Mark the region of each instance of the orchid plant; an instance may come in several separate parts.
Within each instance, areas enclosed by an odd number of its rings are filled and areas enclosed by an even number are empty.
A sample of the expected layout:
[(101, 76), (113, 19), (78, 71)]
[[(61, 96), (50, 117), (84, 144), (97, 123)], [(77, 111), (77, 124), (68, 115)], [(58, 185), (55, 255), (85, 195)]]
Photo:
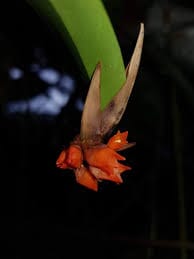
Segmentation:
[(108, 180), (119, 184), (123, 182), (121, 175), (124, 172), (131, 169), (131, 167), (123, 164), (118, 161), (125, 161), (125, 157), (119, 154), (118, 152), (131, 147), (136, 143), (128, 143), (127, 139), (128, 131), (122, 132), (118, 131), (115, 135), (110, 138), (107, 143), (104, 143), (104, 138), (120, 121), (125, 110), (135, 82), (140, 62), (143, 44), (144, 32), (144, 26), (142, 23), (137, 41), (131, 60), (126, 68), (126, 81), (115, 96), (111, 100), (104, 110), (101, 110), (100, 103), (100, 84), (102, 65), (99, 61), (93, 74), (82, 114), (80, 134), (70, 143), (69, 147), (62, 150), (56, 162), (56, 167), (63, 169), (72, 169), (75, 174), (76, 181), (80, 184), (92, 190), (97, 191), (98, 189), (98, 182), (102, 180)]

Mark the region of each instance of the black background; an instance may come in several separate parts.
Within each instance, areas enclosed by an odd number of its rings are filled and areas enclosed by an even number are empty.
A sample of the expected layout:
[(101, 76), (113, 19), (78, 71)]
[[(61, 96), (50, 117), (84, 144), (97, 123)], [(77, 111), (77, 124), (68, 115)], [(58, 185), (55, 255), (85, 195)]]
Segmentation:
[[(79, 131), (81, 112), (75, 108), (75, 101), (80, 97), (84, 102), (90, 80), (84, 77), (64, 41), (58, 33), (24, 1), (2, 1), (0, 11), (0, 82), (1, 118), (0, 124), (1, 176), (1, 214), (2, 258), (29, 258), (37, 256), (48, 258), (72, 258), (76, 256), (88, 258), (182, 258), (181, 244), (176, 249), (171, 241), (180, 239), (186, 231), (188, 241), (194, 239), (193, 178), (193, 109), (194, 97), (192, 63), (179, 59), (172, 54), (181, 34), (184, 39), (184, 29), (193, 27), (193, 21), (181, 21), (175, 25), (171, 16), (174, 10), (174, 6), (194, 12), (192, 4), (188, 1), (137, 1), (133, 4), (126, 1), (104, 1), (119, 41), (125, 65), (130, 58), (137, 37), (140, 21), (145, 23), (145, 40), (141, 64), (134, 90), (126, 111), (118, 127), (122, 131), (129, 130), (129, 141), (135, 141), (137, 145), (124, 153), (133, 169), (123, 174), (124, 183), (120, 185), (107, 182), (101, 182), (97, 193), (88, 190), (76, 183), (73, 172), (60, 170), (55, 167), (55, 162), (63, 146), (68, 144)], [(8, 114), (5, 108), (10, 101), (27, 99), (46, 91), (49, 86), (30, 71), (30, 64), (37, 62), (43, 67), (49, 66), (74, 78), (76, 89), (68, 103), (57, 116), (39, 115), (31, 112)], [(154, 4), (158, 4), (163, 15), (162, 26), (152, 31), (147, 24), (150, 15), (149, 10)], [(11, 67), (20, 67), (25, 74), (18, 80), (11, 80), (8, 72)], [(157, 15), (150, 23), (154, 26), (161, 18)], [(194, 255), (192, 249), (188, 249), (187, 254), (191, 259)], [(150, 239), (161, 240), (158, 244)]]

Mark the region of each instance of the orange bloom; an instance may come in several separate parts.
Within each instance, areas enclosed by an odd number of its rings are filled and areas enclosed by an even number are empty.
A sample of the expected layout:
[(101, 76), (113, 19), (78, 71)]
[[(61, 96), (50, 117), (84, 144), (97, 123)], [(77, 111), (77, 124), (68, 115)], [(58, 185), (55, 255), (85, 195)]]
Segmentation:
[(121, 173), (126, 170), (130, 169), (130, 168), (118, 162), (118, 160), (125, 160), (125, 157), (124, 157), (120, 155), (112, 149), (106, 146), (107, 145), (101, 145), (103, 146), (99, 146), (86, 149), (84, 153), (84, 158), (90, 166), (96, 167), (107, 173), (109, 175), (113, 173), (117, 173), (115, 174)]
[(115, 135), (110, 138), (107, 144), (108, 147), (114, 150), (118, 150), (122, 148), (126, 145), (128, 144), (127, 138), (128, 134), (128, 131), (126, 131), (122, 133), (119, 130)]
[[(130, 147), (130, 145), (126, 140), (128, 132), (127, 131), (122, 133), (118, 131), (108, 142), (107, 144), (101, 144), (94, 146), (86, 145), (82, 145), (81, 141), (77, 140), (74, 142), (66, 149), (61, 152), (56, 162), (56, 167), (63, 169), (73, 169), (75, 174), (76, 180), (78, 183), (92, 190), (97, 191), (98, 189), (98, 181), (105, 180), (113, 181), (118, 184), (123, 182), (121, 175), (124, 171), (132, 169), (130, 167), (120, 163), (119, 161), (123, 161), (126, 159), (114, 150), (122, 149), (126, 147)], [(83, 164), (85, 160), (85, 165)]]
[(71, 168), (69, 169), (73, 169), (80, 168), (83, 160), (83, 156), (82, 154), (81, 147), (78, 145), (74, 145), (72, 144), (67, 150), (63, 150), (59, 156), (56, 163), (57, 167), (64, 169)]

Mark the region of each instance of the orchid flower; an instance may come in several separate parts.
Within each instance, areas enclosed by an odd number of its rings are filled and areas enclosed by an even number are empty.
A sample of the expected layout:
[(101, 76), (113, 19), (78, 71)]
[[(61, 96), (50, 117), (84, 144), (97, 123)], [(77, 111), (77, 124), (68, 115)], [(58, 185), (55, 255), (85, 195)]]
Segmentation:
[(127, 139), (128, 131), (122, 132), (119, 131), (109, 139), (107, 143), (104, 143), (104, 138), (119, 122), (126, 108), (137, 74), (140, 62), (143, 44), (144, 32), (144, 26), (142, 23), (137, 41), (131, 60), (126, 69), (126, 81), (111, 101), (102, 112), (100, 108), (100, 78), (102, 66), (100, 62), (98, 63), (94, 72), (86, 99), (82, 115), (80, 135), (76, 136), (74, 140), (70, 144), (68, 148), (62, 150), (56, 162), (56, 167), (63, 169), (72, 169), (75, 174), (76, 182), (92, 190), (97, 191), (98, 189), (98, 183), (103, 180), (108, 180), (119, 184), (123, 182), (121, 175), (124, 172), (132, 168), (119, 162), (124, 161), (125, 157), (119, 154), (118, 152), (131, 147), (136, 143), (128, 143)]

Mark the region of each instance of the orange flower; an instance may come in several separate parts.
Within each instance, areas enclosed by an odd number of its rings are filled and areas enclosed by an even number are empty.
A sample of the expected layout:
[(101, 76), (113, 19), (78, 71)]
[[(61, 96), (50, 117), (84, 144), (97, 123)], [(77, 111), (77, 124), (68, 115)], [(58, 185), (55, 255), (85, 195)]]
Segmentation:
[(67, 169), (68, 168), (73, 169), (80, 168), (83, 160), (83, 156), (82, 154), (81, 147), (78, 145), (76, 145), (72, 144), (72, 146), (71, 144), (67, 150), (63, 150), (59, 156), (58, 160), (57, 158), (56, 166), (63, 169)]
[(130, 167), (122, 164), (118, 161), (124, 161), (125, 157), (122, 156), (115, 151), (115, 150), (130, 146), (126, 139), (128, 133), (127, 131), (122, 133), (118, 131), (116, 135), (109, 139), (107, 146), (106, 144), (100, 144), (95, 146), (91, 146), (84, 143), (82, 146), (82, 142), (77, 139), (70, 145), (68, 149), (62, 151), (57, 160), (56, 165), (58, 168), (65, 169), (73, 169), (76, 177), (76, 181), (80, 184), (92, 190), (97, 191), (98, 189), (98, 181), (103, 180), (107, 180), (112, 181), (119, 184), (123, 182), (121, 175), (124, 171), (132, 169)]
[(108, 147), (114, 150), (118, 150), (122, 148), (129, 143), (128, 142), (127, 139), (126, 141), (128, 135), (128, 131), (126, 131), (122, 133), (119, 130), (114, 136), (110, 138), (107, 144)]
[(84, 158), (90, 166), (96, 167), (107, 173), (109, 175), (113, 173), (115, 173), (117, 174), (129, 169), (130, 168), (118, 162), (118, 160), (125, 160), (125, 157), (124, 157), (120, 155), (112, 149), (105, 145), (100, 145), (102, 146), (92, 147), (85, 150), (84, 151)]

